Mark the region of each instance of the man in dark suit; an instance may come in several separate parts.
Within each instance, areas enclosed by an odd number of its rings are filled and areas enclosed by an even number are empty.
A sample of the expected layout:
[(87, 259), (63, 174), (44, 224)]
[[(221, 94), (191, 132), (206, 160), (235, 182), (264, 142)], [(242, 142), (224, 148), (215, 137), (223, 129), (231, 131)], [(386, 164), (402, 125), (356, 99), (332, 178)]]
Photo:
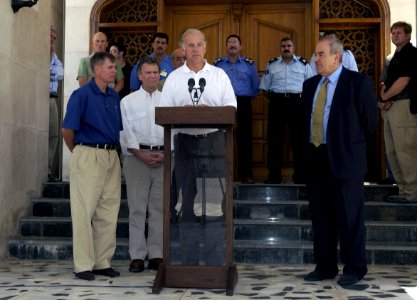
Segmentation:
[(320, 39), (315, 49), (315, 63), (319, 74), (307, 80), (303, 86), (302, 102), (304, 106), (304, 131), (305, 155), (307, 170), (307, 184), (314, 239), (314, 253), (316, 264), (315, 270), (304, 277), (305, 281), (319, 281), (333, 278), (339, 273), (338, 266), (337, 244), (340, 239), (340, 259), (344, 263), (343, 274), (338, 280), (339, 285), (344, 286), (357, 283), (367, 272), (365, 243), (364, 208), (364, 175), (367, 171), (366, 152), (366, 136), (375, 133), (378, 123), (378, 110), (371, 80), (360, 73), (351, 71), (341, 66), (342, 45), (336, 37), (326, 36)]

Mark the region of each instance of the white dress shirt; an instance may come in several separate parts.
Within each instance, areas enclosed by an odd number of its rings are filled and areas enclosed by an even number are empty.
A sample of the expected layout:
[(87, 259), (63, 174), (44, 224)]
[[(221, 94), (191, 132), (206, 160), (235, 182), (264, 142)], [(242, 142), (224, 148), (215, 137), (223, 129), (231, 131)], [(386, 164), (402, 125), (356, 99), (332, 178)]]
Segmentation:
[(141, 87), (138, 91), (132, 93), (123, 98), (121, 102), (121, 111), (123, 126), (123, 130), (120, 134), (120, 142), (124, 155), (133, 155), (126, 149), (130, 148), (135, 149), (139, 149), (139, 144), (151, 146), (164, 146), (164, 131), (163, 127), (155, 124), (155, 107), (160, 105), (161, 93), (157, 90), (151, 94), (150, 94)]
[[(194, 94), (195, 91), (189, 92), (188, 82), (190, 78), (193, 78), (195, 82), (194, 88), (199, 88), (199, 82), (200, 78), (205, 78), (206, 84), (203, 93), (197, 92), (200, 97), (198, 104), (204, 104), (208, 106), (230, 106), (237, 107), (237, 103), (234, 91), (230, 80), (226, 73), (221, 69), (209, 64), (210, 63), (205, 62), (204, 68), (196, 73), (188, 68), (186, 64), (175, 70), (167, 77), (162, 92), (160, 106), (165, 107), (176, 107), (193, 104), (191, 98)], [(215, 131), (215, 129), (186, 129), (174, 130), (174, 133), (179, 132), (189, 134), (204, 134)]]

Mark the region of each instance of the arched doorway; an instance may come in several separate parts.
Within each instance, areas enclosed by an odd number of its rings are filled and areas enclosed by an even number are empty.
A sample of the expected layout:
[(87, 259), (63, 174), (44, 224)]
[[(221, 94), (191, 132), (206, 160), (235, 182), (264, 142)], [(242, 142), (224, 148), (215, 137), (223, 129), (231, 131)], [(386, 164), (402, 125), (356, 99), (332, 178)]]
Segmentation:
[[(380, 71), (384, 58), (388, 52), (389, 40), (389, 9), (386, 0), (364, 0), (360, 1), (328, 0), (294, 0), (290, 1), (250, 0), (245, 1), (235, 0), (223, 1), (213, 0), (209, 2), (201, 0), (190, 1), (186, 0), (98, 0), (91, 11), (91, 35), (98, 30), (106, 32), (110, 41), (117, 39), (127, 46), (127, 61), (132, 64), (140, 57), (150, 52), (150, 35), (157, 31), (164, 31), (169, 35), (170, 39), (168, 52), (176, 48), (181, 34), (186, 28), (195, 27), (204, 31), (207, 38), (207, 60), (211, 61), (225, 54), (225, 39), (229, 33), (238, 33), (242, 38), (244, 55), (254, 59), (261, 77), (269, 59), (279, 55), (279, 40), (285, 35), (290, 36), (295, 42), (297, 54), (309, 59), (317, 41), (320, 31), (331, 30), (337, 31), (343, 42), (356, 56), (360, 71), (368, 75), (373, 81), (377, 93)], [(266, 164), (267, 142), (267, 99), (261, 94), (253, 103), (253, 148), (254, 158), (253, 167), (255, 179), (262, 182), (267, 176)], [(368, 181), (375, 181), (381, 177), (385, 169), (381, 129), (369, 142), (369, 166)], [(285, 143), (284, 157), (286, 172), (291, 172), (292, 160), (289, 141)]]

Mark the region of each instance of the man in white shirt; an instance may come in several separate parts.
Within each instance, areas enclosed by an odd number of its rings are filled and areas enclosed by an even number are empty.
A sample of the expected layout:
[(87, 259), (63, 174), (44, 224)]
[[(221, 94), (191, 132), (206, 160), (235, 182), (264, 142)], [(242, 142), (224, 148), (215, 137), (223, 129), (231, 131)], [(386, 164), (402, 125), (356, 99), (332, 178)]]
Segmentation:
[[(180, 253), (182, 264), (193, 265), (203, 263), (209, 265), (224, 265), (225, 223), (221, 207), (224, 195), (219, 198), (218, 209), (214, 212), (207, 207), (207, 216), (205, 208), (214, 203), (209, 201), (205, 203), (202, 199), (201, 209), (197, 209), (195, 201), (198, 192), (197, 185), (197, 177), (208, 177), (213, 176), (221, 178), (225, 175), (213, 170), (225, 170), (225, 135), (223, 130), (203, 128), (192, 128), (190, 129), (180, 129), (178, 134), (174, 135), (174, 162), (176, 189), (180, 195), (182, 202), (178, 210), (178, 221), (181, 249)], [(223, 70), (207, 63), (204, 57), (206, 50), (206, 43), (204, 33), (197, 29), (188, 29), (183, 34), (180, 43), (186, 58), (185, 64), (172, 72), (166, 80), (162, 93), (160, 106), (237, 106), (236, 100), (233, 88), (229, 78)], [(199, 249), (199, 244), (203, 244), (203, 252), (200, 258)]]
[[(147, 57), (141, 60), (138, 70), (138, 77), (143, 82), (139, 90), (124, 97), (121, 102), (121, 111), (124, 130), (121, 133), (121, 145), (124, 156), (124, 173), (126, 182), (129, 211), (129, 251), (131, 258), (129, 272), (142, 272), (144, 268), (144, 260), (148, 256), (148, 268), (157, 270), (162, 261), (163, 231), (163, 128), (155, 124), (155, 106), (159, 105), (161, 94), (157, 89), (160, 71), (160, 67), (154, 58)], [(148, 212), (148, 235), (145, 239), (145, 223), (147, 210)]]

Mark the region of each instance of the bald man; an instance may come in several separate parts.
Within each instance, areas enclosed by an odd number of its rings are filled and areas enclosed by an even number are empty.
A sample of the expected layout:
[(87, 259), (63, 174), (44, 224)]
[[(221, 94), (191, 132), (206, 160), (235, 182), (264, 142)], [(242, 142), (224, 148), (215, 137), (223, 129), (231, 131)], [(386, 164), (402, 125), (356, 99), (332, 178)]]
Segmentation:
[[(94, 75), (90, 65), (90, 59), (94, 53), (101, 52), (105, 52), (108, 46), (108, 42), (107, 37), (103, 32), (98, 32), (94, 34), (92, 43), (93, 49), (93, 54), (89, 56), (81, 58), (78, 70), (77, 79), (79, 83), (79, 87), (85, 85), (88, 81), (94, 77)], [(122, 91), (124, 84), (124, 76), (119, 63), (117, 61), (116, 66), (116, 74), (115, 83), (109, 84), (109, 87), (114, 88), (118, 92)]]

